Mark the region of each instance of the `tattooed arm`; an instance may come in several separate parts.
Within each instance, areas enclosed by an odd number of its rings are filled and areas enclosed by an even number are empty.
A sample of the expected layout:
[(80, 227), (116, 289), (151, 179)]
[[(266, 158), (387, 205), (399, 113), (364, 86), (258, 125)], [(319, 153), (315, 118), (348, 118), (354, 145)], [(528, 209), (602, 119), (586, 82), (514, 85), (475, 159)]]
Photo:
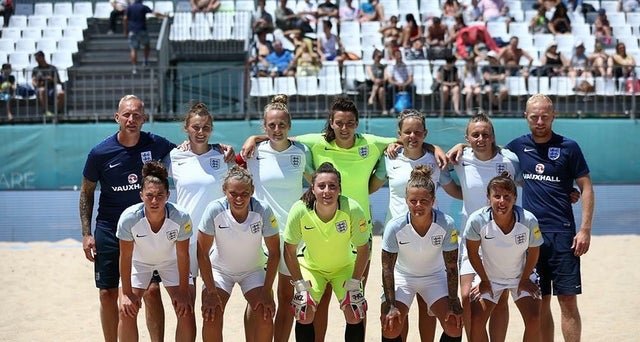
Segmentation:
[(395, 295), (394, 269), (397, 258), (397, 253), (392, 253), (388, 252), (383, 249), (382, 252), (382, 274), (384, 297), (385, 298), (382, 304), (382, 314), (381, 312), (382, 326), (383, 330), (394, 330), (394, 325), (401, 324), (400, 320), (401, 314), (396, 306)]
[(79, 204), (79, 212), (80, 216), (83, 240), (83, 248), (86, 258), (93, 263), (96, 250), (95, 245), (95, 241), (91, 233), (91, 225), (94, 202), (94, 194), (96, 187), (96, 183), (89, 180), (83, 177), (80, 193)]
[(462, 323), (462, 309), (460, 301), (458, 297), (458, 249), (450, 251), (443, 251), (443, 255), (444, 259), (447, 277), (448, 298), (448, 311), (446, 320), (453, 318), (456, 322), (456, 326), (460, 327)]

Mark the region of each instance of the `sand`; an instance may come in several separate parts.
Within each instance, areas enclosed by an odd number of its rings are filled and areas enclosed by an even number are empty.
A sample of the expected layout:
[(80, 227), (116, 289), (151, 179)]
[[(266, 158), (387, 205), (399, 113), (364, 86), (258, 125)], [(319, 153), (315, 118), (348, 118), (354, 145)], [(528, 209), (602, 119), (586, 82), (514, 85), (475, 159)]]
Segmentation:
[[(0, 300), (0, 341), (98, 341), (102, 339), (99, 318), (98, 294), (92, 279), (93, 265), (85, 259), (79, 242), (74, 240), (65, 240), (57, 242), (10, 243), (0, 242), (0, 253), (3, 296)], [(583, 288), (584, 294), (579, 297), (579, 304), (582, 315), (584, 341), (640, 341), (640, 289), (640, 274), (635, 263), (640, 261), (640, 248), (634, 249), (628, 247), (640, 245), (640, 235), (593, 236), (591, 250), (582, 260)], [(375, 251), (369, 284), (367, 289), (370, 308), (370, 317), (367, 329), (367, 341), (380, 341), (379, 307), (381, 288), (379, 253), (380, 237), (375, 237), (374, 242)], [(227, 341), (243, 339), (242, 314), (245, 303), (237, 286), (226, 309), (224, 337)], [(330, 320), (326, 341), (342, 341), (344, 321), (334, 298), (331, 304)], [(507, 341), (517, 341), (522, 339), (523, 325), (517, 309), (511, 304), (511, 315)], [(175, 329), (175, 316), (168, 300), (168, 295), (164, 292), (166, 315), (166, 341), (172, 341)], [(562, 341), (559, 320), (559, 309), (554, 299), (553, 309), (556, 320), (556, 340)], [(144, 322), (144, 315), (138, 318), (141, 341), (149, 341)], [(409, 341), (418, 341), (415, 319), (417, 313), (411, 312), (412, 326)], [(199, 313), (199, 299), (195, 306)]]

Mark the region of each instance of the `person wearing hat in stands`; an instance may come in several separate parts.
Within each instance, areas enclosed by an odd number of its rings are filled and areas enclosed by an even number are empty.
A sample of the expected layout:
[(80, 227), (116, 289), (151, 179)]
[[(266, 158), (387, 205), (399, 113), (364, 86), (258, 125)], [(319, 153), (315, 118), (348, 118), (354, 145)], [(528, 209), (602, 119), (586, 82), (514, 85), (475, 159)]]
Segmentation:
[(548, 46), (544, 53), (540, 58), (540, 62), (541, 66), (538, 70), (539, 70), (538, 76), (546, 76), (550, 77), (561, 76), (565, 76), (567, 67), (569, 65), (569, 61), (565, 58), (557, 48), (559, 44), (555, 41), (552, 41)]
[[(574, 45), (574, 54), (571, 58), (569, 64), (569, 68), (568, 75), (571, 79), (571, 83), (576, 86), (576, 90), (583, 91), (587, 91), (590, 83), (587, 81), (593, 77), (591, 72), (588, 67), (588, 58), (585, 53), (585, 47), (583, 41), (577, 40)], [(576, 78), (581, 78), (583, 79), (578, 85), (576, 82)]]
[(485, 91), (487, 94), (489, 101), (489, 114), (492, 114), (492, 109), (500, 106), (502, 102), (506, 99), (508, 92), (505, 82), (507, 76), (505, 67), (499, 62), (498, 55), (494, 50), (487, 52), (487, 60), (489, 64), (483, 67), (482, 70), (483, 77), (485, 81)]

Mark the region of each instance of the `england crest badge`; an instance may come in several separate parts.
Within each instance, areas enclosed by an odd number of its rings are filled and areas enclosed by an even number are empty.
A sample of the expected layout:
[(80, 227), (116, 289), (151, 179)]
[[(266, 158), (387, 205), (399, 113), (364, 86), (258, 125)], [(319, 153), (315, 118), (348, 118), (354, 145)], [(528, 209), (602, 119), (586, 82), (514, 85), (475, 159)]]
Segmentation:
[(143, 151), (145, 152), (141, 152), (141, 159), (143, 163), (146, 163), (152, 160), (152, 156), (151, 151)]
[(558, 147), (550, 147), (548, 150), (548, 158), (551, 160), (557, 160), (560, 156), (560, 148)]

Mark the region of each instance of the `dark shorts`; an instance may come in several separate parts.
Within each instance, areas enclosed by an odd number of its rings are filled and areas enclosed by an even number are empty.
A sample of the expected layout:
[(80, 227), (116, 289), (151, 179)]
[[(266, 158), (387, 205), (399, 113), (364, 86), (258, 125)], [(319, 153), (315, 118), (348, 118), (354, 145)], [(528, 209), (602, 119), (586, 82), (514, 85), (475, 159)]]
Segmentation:
[[(97, 253), (95, 257), (94, 268), (95, 283), (97, 288), (102, 289), (118, 288), (120, 279), (119, 270), (119, 240), (115, 234), (116, 228), (111, 224), (105, 221), (97, 221), (94, 236)], [(160, 282), (160, 277), (155, 271), (151, 282)]]
[(542, 295), (576, 295), (582, 293), (580, 267), (580, 258), (575, 256), (574, 252), (571, 248), (575, 233), (543, 233), (544, 242), (540, 249), (540, 254), (537, 265), (537, 271), (540, 276), (540, 283)]
[(139, 49), (141, 47), (145, 47), (149, 46), (150, 42), (149, 36), (147, 31), (134, 32), (130, 31), (128, 37), (128, 42), (130, 49), (135, 50)]

